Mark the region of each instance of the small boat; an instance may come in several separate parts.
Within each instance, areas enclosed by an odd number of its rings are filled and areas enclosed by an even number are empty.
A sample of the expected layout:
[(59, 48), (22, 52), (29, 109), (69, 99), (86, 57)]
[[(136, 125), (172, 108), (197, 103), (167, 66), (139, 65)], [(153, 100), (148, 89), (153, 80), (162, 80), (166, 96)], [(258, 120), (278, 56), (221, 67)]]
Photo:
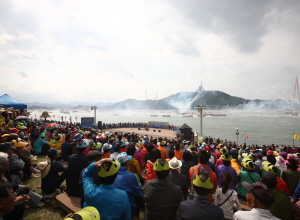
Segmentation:
[(193, 115), (183, 115), (183, 117), (188, 117), (193, 118)]
[(171, 115), (161, 115), (164, 117), (171, 117)]
[(157, 117), (159, 115), (150, 115), (150, 117)]

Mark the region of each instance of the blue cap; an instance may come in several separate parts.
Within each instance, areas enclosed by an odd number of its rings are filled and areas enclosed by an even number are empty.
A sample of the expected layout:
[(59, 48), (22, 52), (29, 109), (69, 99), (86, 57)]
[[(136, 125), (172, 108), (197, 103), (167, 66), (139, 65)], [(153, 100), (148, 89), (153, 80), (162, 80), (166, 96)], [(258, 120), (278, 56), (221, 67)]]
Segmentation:
[(129, 145), (129, 142), (122, 142), (121, 147), (123, 147)]
[(125, 152), (120, 153), (117, 157), (117, 160), (122, 164), (129, 160), (132, 160), (132, 156), (126, 154), (128, 153)]
[(50, 148), (47, 153), (47, 156), (51, 158), (52, 157), (56, 155), (56, 154), (62, 152), (59, 150), (54, 149), (56, 148)]
[(79, 148), (84, 148), (88, 146), (89, 144), (88, 140), (86, 139), (82, 139), (83, 142), (81, 144), (77, 143), (76, 147)]

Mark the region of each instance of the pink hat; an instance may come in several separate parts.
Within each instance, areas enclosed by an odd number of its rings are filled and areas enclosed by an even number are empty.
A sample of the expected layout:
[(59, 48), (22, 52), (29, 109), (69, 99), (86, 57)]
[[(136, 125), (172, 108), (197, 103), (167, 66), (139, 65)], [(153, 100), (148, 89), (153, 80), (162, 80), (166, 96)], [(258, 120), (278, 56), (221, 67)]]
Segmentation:
[(295, 159), (294, 155), (292, 154), (288, 154), (287, 159), (287, 160), (290, 159)]

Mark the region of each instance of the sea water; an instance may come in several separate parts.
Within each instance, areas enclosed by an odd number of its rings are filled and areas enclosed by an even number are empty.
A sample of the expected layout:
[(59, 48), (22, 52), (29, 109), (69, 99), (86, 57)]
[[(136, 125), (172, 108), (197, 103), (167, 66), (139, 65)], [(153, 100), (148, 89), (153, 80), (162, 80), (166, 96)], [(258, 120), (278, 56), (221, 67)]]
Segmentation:
[[(295, 146), (300, 146), (300, 140), (293, 140), (293, 133), (294, 134), (300, 135), (300, 116), (293, 116), (283, 113), (285, 112), (233, 110), (203, 110), (203, 113), (227, 114), (224, 116), (207, 116), (202, 118), (202, 130), (203, 135), (215, 138), (225, 139), (242, 144), (246, 142), (246, 144), (271, 145), (269, 144), (282, 145), (293, 145), (293, 141)], [(200, 133), (200, 119), (197, 112), (193, 110), (186, 113), (186, 115), (191, 115), (194, 117), (186, 117), (173, 111), (120, 111), (101, 111), (97, 109), (96, 114), (96, 122), (101, 121), (104, 123), (147, 122), (152, 121), (169, 122), (169, 124), (180, 127), (185, 123), (192, 128), (195, 132)], [(72, 118), (72, 122), (80, 122), (82, 117), (94, 117), (94, 111), (86, 110), (82, 110), (75, 112), (69, 109), (70, 114), (64, 114), (59, 112), (59, 110), (53, 110), (50, 114), (52, 120), (57, 120), (61, 121), (61, 117), (64, 117), (64, 121), (70, 121), (70, 117)], [(31, 115), (29, 116), (33, 119), (37, 118), (41, 115), (41, 111), (31, 110)], [(244, 134), (248, 135), (249, 139), (244, 139)], [(236, 128), (238, 128), (239, 134), (237, 137), (236, 133)], [(172, 117), (163, 117), (163, 115), (169, 115)], [(150, 115), (158, 115), (155, 117), (150, 117)]]

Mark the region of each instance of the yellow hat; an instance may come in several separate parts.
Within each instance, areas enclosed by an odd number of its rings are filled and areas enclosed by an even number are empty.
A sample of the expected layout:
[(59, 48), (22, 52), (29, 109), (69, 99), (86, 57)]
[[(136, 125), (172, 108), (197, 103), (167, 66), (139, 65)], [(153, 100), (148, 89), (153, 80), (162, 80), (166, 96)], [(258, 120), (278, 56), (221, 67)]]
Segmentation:
[(69, 217), (64, 220), (67, 220), (81, 219), (84, 220), (100, 220), (100, 214), (97, 209), (91, 206), (87, 207), (86, 207), (74, 213), (74, 217)]
[(224, 154), (222, 155), (221, 155), (220, 159), (226, 161), (231, 161), (232, 157), (228, 154)]
[(278, 171), (277, 167), (274, 166), (274, 165), (267, 161), (263, 161), (265, 162), (262, 162), (262, 168), (264, 171), (268, 171), (271, 172), (276, 176), (278, 175)]
[(202, 187), (207, 189), (211, 189), (213, 188), (213, 184), (209, 176), (206, 174), (204, 174), (208, 176), (208, 178), (203, 182), (202, 182), (199, 176), (202, 173), (198, 173), (200, 174), (195, 175), (193, 182), (192, 181), (193, 185), (194, 185), (198, 187)]
[(243, 159), (241, 165), (242, 163), (242, 166), (248, 170), (254, 170), (255, 168), (255, 166), (252, 160), (247, 157)]
[(165, 159), (161, 158), (159, 158), (155, 163), (153, 166), (153, 170), (158, 171), (168, 170), (170, 169), (169, 164)]
[(101, 177), (106, 177), (111, 176), (117, 173), (121, 165), (117, 160), (113, 160), (111, 161), (107, 161), (112, 163), (109, 169), (107, 170), (103, 167), (103, 163), (99, 170), (98, 175)]
[(24, 147), (29, 144), (26, 142), (15, 142), (14, 144), (13, 142), (13, 147), (19, 148)]

